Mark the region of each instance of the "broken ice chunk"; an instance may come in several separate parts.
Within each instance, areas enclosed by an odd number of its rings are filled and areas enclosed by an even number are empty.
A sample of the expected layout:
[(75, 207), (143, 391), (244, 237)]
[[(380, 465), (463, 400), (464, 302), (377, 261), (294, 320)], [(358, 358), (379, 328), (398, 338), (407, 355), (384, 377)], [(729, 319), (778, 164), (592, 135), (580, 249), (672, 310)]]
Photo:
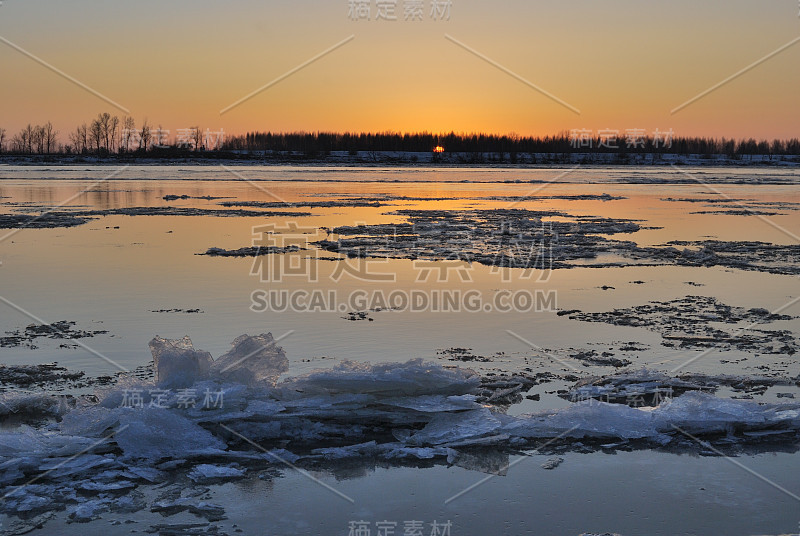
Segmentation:
[(32, 493), (23, 486), (19, 486), (6, 495), (7, 499), (4, 502), (3, 507), (4, 511), (9, 512), (28, 513), (44, 511), (51, 501), (49, 497)]
[(563, 464), (564, 459), (560, 457), (554, 457), (548, 459), (545, 463), (541, 464), (541, 468), (548, 470), (552, 470), (558, 467), (562, 462)]
[(377, 444), (375, 440), (369, 442), (343, 447), (320, 448), (311, 450), (313, 455), (317, 455), (329, 460), (349, 458), (362, 457), (374, 454), (377, 450)]
[(477, 471), (488, 474), (500, 476), (507, 476), (509, 468), (509, 453), (502, 450), (491, 449), (465, 450), (458, 450), (447, 447), (447, 464), (454, 465), (472, 471)]
[(148, 343), (153, 356), (158, 386), (169, 388), (185, 388), (190, 387), (199, 380), (206, 379), (213, 361), (210, 353), (194, 349), (190, 338), (186, 336), (182, 339), (171, 340), (162, 338), (158, 336)]
[(17, 392), (8, 392), (6, 393), (0, 393), (0, 417), (7, 418), (13, 415), (17, 417), (29, 416), (35, 419), (53, 415), (58, 416), (63, 414), (68, 410), (64, 398), (59, 399), (46, 394), (32, 394)]
[(289, 363), (282, 348), (277, 345), (271, 333), (267, 333), (255, 336), (241, 335), (234, 340), (232, 350), (214, 361), (211, 370), (213, 375), (219, 379), (251, 386), (264, 383), (274, 385), (280, 375), (288, 370)]
[(189, 478), (196, 482), (207, 482), (219, 479), (228, 479), (240, 477), (244, 475), (246, 471), (245, 469), (229, 466), (220, 466), (208, 464), (198, 464), (189, 474)]
[(68, 518), (72, 521), (82, 523), (87, 523), (98, 518), (100, 514), (108, 510), (108, 501), (103, 499), (88, 501), (68, 509)]
[(87, 437), (101, 437), (106, 435), (108, 429), (117, 426), (119, 419), (119, 412), (116, 408), (110, 409), (99, 405), (94, 407), (76, 409), (64, 416), (59, 426), (61, 433), (67, 435)]
[(472, 410), (462, 413), (455, 414), (447, 413), (438, 414), (421, 430), (410, 437), (408, 441), (410, 445), (424, 446), (431, 445), (438, 445), (482, 437), (490, 434), (501, 427), (501, 422), (486, 408), (478, 410)]
[(40, 470), (47, 471), (48, 476), (55, 478), (62, 478), (67, 476), (88, 474), (91, 471), (112, 466), (116, 464), (115, 460), (108, 456), (104, 456), (93, 454), (84, 454), (66, 459), (56, 458), (49, 458), (42, 461), (39, 467)]
[(223, 506), (205, 502), (193, 503), (193, 499), (186, 497), (173, 500), (163, 500), (154, 502), (151, 507), (151, 512), (157, 512), (166, 517), (174, 515), (183, 511), (188, 511), (200, 517), (203, 517), (210, 521), (218, 521), (225, 518), (225, 512)]
[(400, 443), (387, 443), (378, 446), (379, 451), (385, 458), (390, 459), (416, 458), (419, 459), (431, 459), (437, 456), (447, 456), (450, 449), (443, 447), (407, 447)]
[(721, 399), (707, 393), (691, 392), (680, 397), (665, 401), (653, 412), (658, 429), (673, 433), (676, 429), (682, 433), (698, 434), (727, 433), (737, 430), (761, 430), (790, 427), (797, 429), (799, 411), (796, 405), (763, 405), (751, 402)]
[(413, 398), (405, 397), (394, 398), (380, 401), (385, 405), (393, 406), (410, 409), (425, 413), (434, 413), (456, 411), (462, 411), (481, 408), (481, 404), (475, 403), (475, 395), (466, 395), (445, 397), (441, 395), (424, 395)]
[(128, 466), (126, 471), (122, 476), (136, 480), (144, 480), (153, 483), (159, 482), (165, 479), (166, 477), (165, 473), (154, 468), (137, 466)]
[(150, 460), (154, 462), (162, 458), (174, 458), (207, 452), (215, 452), (225, 448), (225, 444), (208, 431), (180, 415), (164, 409), (143, 410), (145, 411), (130, 410), (121, 412), (119, 421), (122, 426), (113, 437), (127, 458), (140, 458)]
[(329, 370), (316, 371), (287, 381), (281, 384), (289, 389), (307, 393), (358, 393), (384, 397), (405, 397), (429, 395), (465, 395), (475, 391), (480, 382), (478, 375), (469, 369), (447, 369), (435, 363), (427, 363), (420, 359), (415, 359), (404, 363), (385, 363), (373, 364), (344, 361)]
[(79, 483), (77, 486), (80, 490), (92, 492), (112, 492), (131, 489), (136, 486), (133, 482), (126, 480), (120, 480), (115, 482), (105, 483), (86, 481)]
[(570, 437), (575, 438), (587, 437), (625, 439), (648, 438), (658, 442), (669, 440), (658, 432), (651, 412), (619, 404), (599, 403), (595, 401), (583, 401), (562, 409), (548, 410), (520, 416), (508, 422), (503, 426), (502, 431), (513, 437), (534, 438)]
[(17, 466), (20, 460), (19, 458), (14, 458), (0, 463), (0, 486), (4, 486), (22, 478), (24, 475), (23, 471)]

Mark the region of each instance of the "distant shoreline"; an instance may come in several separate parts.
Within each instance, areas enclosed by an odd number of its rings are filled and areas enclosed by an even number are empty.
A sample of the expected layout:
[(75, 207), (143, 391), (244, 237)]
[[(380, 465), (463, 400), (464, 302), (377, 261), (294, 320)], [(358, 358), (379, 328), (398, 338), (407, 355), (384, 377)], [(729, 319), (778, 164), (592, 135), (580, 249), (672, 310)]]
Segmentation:
[(346, 153), (315, 156), (300, 154), (261, 154), (230, 152), (189, 153), (178, 155), (170, 153), (161, 154), (96, 156), (92, 155), (36, 154), (30, 155), (0, 154), (0, 166), (75, 165), (110, 165), (173, 166), (186, 165), (209, 166), (229, 165), (244, 166), (276, 166), (407, 168), (439, 167), (444, 168), (479, 168), (520, 169), (550, 168), (559, 166), (604, 167), (669, 167), (674, 166), (752, 168), (800, 168), (800, 156), (743, 155), (736, 158), (720, 155), (636, 153), (627, 154), (611, 153), (536, 153), (512, 154), (485, 153), (477, 157), (472, 153), (449, 153), (441, 156), (428, 153), (396, 152), (370, 152), (364, 151), (354, 155)]

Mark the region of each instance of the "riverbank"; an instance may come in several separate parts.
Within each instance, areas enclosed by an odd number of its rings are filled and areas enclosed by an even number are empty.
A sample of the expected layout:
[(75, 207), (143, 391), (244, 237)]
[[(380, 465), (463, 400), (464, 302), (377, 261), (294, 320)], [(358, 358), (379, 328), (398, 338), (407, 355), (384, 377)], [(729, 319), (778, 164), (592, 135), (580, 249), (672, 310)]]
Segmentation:
[(744, 155), (733, 157), (722, 155), (644, 153), (455, 153), (436, 154), (425, 152), (359, 151), (354, 153), (341, 151), (322, 154), (310, 154), (299, 152), (256, 152), (232, 151), (196, 152), (165, 150), (142, 154), (136, 153), (116, 155), (91, 155), (37, 154), (29, 155), (7, 154), (0, 155), (0, 165), (115, 165), (119, 164), (142, 165), (197, 165), (201, 166), (236, 165), (273, 165), (389, 167), (423, 167), (432, 166), (450, 168), (470, 167), (523, 169), (559, 166), (604, 167), (615, 166), (644, 166), (761, 167), (800, 167), (800, 156), (784, 155)]

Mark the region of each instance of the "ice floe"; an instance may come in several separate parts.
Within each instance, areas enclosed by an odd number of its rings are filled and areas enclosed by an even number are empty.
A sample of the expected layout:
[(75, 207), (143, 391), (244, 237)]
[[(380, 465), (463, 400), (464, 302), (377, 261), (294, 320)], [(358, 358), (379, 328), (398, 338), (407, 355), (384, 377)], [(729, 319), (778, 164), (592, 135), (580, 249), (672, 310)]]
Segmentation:
[[(29, 411), (41, 411), (49, 420), (38, 426), (7, 426), (0, 431), (0, 485), (6, 498), (0, 505), (0, 513), (32, 517), (54, 510), (65, 510), (70, 521), (87, 522), (111, 512), (149, 508), (164, 515), (185, 511), (213, 521), (225, 514), (218, 506), (203, 502), (198, 495), (168, 494), (149, 501), (142, 498), (139, 487), (190, 482), (192, 486), (210, 485), (261, 474), (262, 470), (324, 469), (355, 460), (380, 460), (386, 464), (451, 463), (480, 470), (501, 470), (509, 453), (551, 445), (553, 455), (574, 448), (581, 450), (621, 445), (642, 448), (706, 448), (690, 438), (737, 444), (797, 444), (800, 427), (800, 403), (767, 404), (715, 397), (718, 386), (747, 382), (746, 378), (685, 376), (675, 377), (652, 371), (633, 371), (579, 381), (564, 397), (573, 402), (566, 407), (513, 416), (505, 410), (540, 380), (520, 375), (481, 377), (471, 370), (418, 360), (377, 364), (343, 362), (331, 368), (281, 380), (288, 360), (270, 334), (237, 337), (230, 352), (214, 361), (208, 353), (195, 349), (188, 338), (175, 341), (156, 338), (151, 344), (158, 377), (151, 381), (122, 376), (114, 386), (98, 391), (96, 403), (87, 400), (56, 413), (39, 398), (24, 399)], [(219, 393), (220, 404), (188, 404), (184, 395), (188, 391)], [(669, 390), (669, 396), (637, 407), (626, 403), (631, 395), (651, 395)], [(131, 391), (139, 395), (131, 405)]]
[(282, 348), (277, 346), (272, 334), (268, 333), (255, 336), (242, 335), (234, 340), (232, 350), (215, 360), (211, 368), (212, 375), (221, 380), (253, 386), (263, 383), (274, 384), (280, 375), (289, 370), (289, 362)]

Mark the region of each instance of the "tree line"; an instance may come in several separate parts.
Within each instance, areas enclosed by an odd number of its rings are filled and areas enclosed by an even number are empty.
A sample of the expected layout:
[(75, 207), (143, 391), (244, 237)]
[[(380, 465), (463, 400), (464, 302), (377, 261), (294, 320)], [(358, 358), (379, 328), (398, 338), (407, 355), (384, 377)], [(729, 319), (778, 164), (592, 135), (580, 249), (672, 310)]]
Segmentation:
[[(29, 154), (84, 154), (105, 155), (144, 152), (157, 148), (163, 148), (175, 145), (169, 137), (169, 131), (151, 126), (145, 118), (138, 128), (133, 117), (127, 116), (120, 118), (107, 113), (101, 113), (88, 123), (83, 123), (67, 134), (66, 142), (60, 143), (58, 139), (58, 132), (50, 121), (43, 125), (35, 125), (29, 124), (9, 139), (6, 129), (0, 127), (0, 153)], [(204, 150), (201, 127), (192, 127), (183, 134), (180, 144), (189, 150)]]
[(448, 153), (510, 155), (512, 162), (517, 154), (617, 153), (621, 155), (643, 153), (714, 156), (721, 155), (736, 159), (746, 155), (779, 156), (800, 156), (800, 142), (797, 138), (768, 140), (670, 136), (669, 141), (658, 136), (642, 136), (633, 147), (626, 142), (624, 134), (612, 147), (605, 139), (591, 135), (576, 139), (574, 132), (563, 132), (553, 136), (529, 136), (455, 133), (437, 134), (428, 132), (412, 133), (382, 132), (378, 133), (292, 132), (287, 133), (253, 132), (229, 137), (212, 146), (206, 146), (204, 135), (198, 126), (179, 130), (180, 135), (172, 139), (160, 125), (155, 129), (145, 118), (138, 127), (132, 116), (120, 117), (101, 113), (88, 123), (84, 122), (68, 133), (64, 143), (59, 142), (59, 133), (49, 121), (43, 125), (27, 125), (9, 139), (6, 129), (0, 128), (0, 152), (19, 154), (80, 154), (84, 155), (141, 154), (160, 150), (202, 151), (209, 150), (230, 153), (293, 155), (299, 154), (309, 157), (318, 157), (341, 151), (356, 156), (360, 151), (376, 154), (383, 152), (430, 152), (439, 145)]
[[(11, 151), (18, 153), (30, 153), (49, 154), (57, 150), (57, 138), (58, 132), (54, 127), (52, 123), (48, 121), (45, 125), (33, 125), (29, 124), (9, 140)], [(0, 152), (5, 151), (7, 132), (5, 128), (0, 128)]]
[(230, 151), (289, 153), (295, 152), (313, 156), (328, 154), (335, 151), (355, 154), (361, 151), (372, 152), (431, 152), (434, 147), (441, 146), (449, 153), (535, 154), (540, 153), (657, 153), (687, 155), (725, 155), (733, 158), (743, 155), (800, 155), (800, 139), (773, 140), (739, 139), (704, 137), (671, 137), (668, 142), (663, 137), (643, 136), (633, 147), (628, 145), (622, 133), (614, 146), (609, 146), (608, 140), (593, 136), (584, 140), (578, 140), (568, 132), (543, 137), (507, 135), (451, 133), (447, 134), (421, 133), (340, 133), (320, 132), (314, 133), (300, 132), (290, 133), (250, 132), (244, 135), (228, 137), (222, 149)]

